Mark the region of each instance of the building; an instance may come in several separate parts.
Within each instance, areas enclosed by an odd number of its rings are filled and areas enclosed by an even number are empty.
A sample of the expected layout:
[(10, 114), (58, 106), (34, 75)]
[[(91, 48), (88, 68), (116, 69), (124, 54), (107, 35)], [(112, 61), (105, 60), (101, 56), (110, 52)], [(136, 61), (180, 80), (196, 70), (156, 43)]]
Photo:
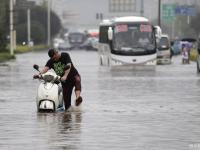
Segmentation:
[(84, 29), (93, 28), (97, 28), (102, 19), (105, 19), (118, 16), (131, 15), (140, 15), (140, 1), (142, 0), (83, 0), (85, 1), (77, 0), (72, 0), (74, 1), (68, 0), (59, 0), (59, 2), (57, 1), (52, 1), (52, 9), (55, 10), (58, 15), (62, 17), (63, 25), (67, 28), (73, 29), (74, 28)]
[[(70, 29), (80, 29), (97, 28), (99, 24), (99, 22), (103, 19), (107, 19), (113, 17), (132, 15), (140, 16), (144, 16), (153, 21), (156, 22), (158, 17), (158, 1), (160, 0), (58, 0), (50, 0), (52, 9), (56, 12), (61, 19), (64, 27)], [(185, 5), (183, 4), (191, 5), (196, 4), (200, 5), (200, 1), (198, 0), (161, 0), (161, 4), (172, 4), (176, 3), (180, 5)], [(34, 0), (38, 3), (41, 3), (45, 0)]]

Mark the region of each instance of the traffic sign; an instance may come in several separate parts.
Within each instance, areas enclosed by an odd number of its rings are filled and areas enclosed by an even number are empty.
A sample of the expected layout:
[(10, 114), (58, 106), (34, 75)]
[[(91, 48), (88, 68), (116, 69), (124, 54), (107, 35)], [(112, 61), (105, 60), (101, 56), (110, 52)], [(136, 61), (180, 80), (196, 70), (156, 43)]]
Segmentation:
[(162, 19), (165, 21), (171, 21), (174, 19), (175, 11), (175, 7), (177, 7), (173, 4), (163, 4), (162, 7)]
[(177, 6), (175, 10), (175, 15), (180, 15), (191, 16), (195, 16), (196, 13), (195, 6), (191, 6), (184, 5), (180, 6)]

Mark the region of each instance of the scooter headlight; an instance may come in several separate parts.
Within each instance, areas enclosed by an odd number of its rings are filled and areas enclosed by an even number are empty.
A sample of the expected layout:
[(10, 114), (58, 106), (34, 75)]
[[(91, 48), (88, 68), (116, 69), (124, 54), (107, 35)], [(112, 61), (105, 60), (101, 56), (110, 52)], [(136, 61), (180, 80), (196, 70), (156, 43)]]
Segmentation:
[(44, 75), (44, 78), (43, 76), (44, 81), (49, 82), (53, 81), (54, 77), (55, 76), (49, 75)]
[(54, 110), (54, 105), (52, 101), (42, 101), (40, 104), (39, 109), (41, 109), (46, 110), (44, 109), (49, 110)]

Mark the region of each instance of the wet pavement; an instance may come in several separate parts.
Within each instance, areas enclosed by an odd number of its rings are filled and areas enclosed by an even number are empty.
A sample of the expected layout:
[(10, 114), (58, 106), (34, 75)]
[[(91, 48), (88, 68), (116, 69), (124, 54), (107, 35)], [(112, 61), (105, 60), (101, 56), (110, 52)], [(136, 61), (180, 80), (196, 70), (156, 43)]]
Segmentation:
[(3, 150), (97, 150), (188, 150), (200, 150), (200, 76), (196, 72), (196, 64), (182, 65), (180, 56), (174, 57), (172, 65), (162, 65), (149, 68), (145, 67), (129, 68), (116, 68), (112, 69), (99, 66), (97, 52), (91, 51), (78, 51), (74, 50), (69, 52), (75, 65), (81, 74), (83, 90), (82, 94), (84, 101), (81, 107), (81, 111), (77, 111), (64, 113), (63, 112), (46, 114), (37, 113), (35, 100), (37, 87), (39, 83), (37, 80), (33, 80), (32, 76), (35, 72), (31, 66), (36, 63), (42, 67), (48, 58), (46, 52), (34, 52), (17, 55), (17, 59), (0, 65), (0, 149)]

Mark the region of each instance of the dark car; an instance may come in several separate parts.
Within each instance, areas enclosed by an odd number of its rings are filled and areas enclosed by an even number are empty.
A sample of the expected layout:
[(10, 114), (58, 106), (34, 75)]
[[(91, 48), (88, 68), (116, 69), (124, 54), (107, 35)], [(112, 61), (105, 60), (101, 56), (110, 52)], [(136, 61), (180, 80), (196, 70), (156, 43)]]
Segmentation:
[(68, 35), (68, 39), (70, 44), (73, 50), (74, 49), (80, 49), (82, 44), (86, 41), (87, 38), (85, 33), (79, 32), (70, 32)]

